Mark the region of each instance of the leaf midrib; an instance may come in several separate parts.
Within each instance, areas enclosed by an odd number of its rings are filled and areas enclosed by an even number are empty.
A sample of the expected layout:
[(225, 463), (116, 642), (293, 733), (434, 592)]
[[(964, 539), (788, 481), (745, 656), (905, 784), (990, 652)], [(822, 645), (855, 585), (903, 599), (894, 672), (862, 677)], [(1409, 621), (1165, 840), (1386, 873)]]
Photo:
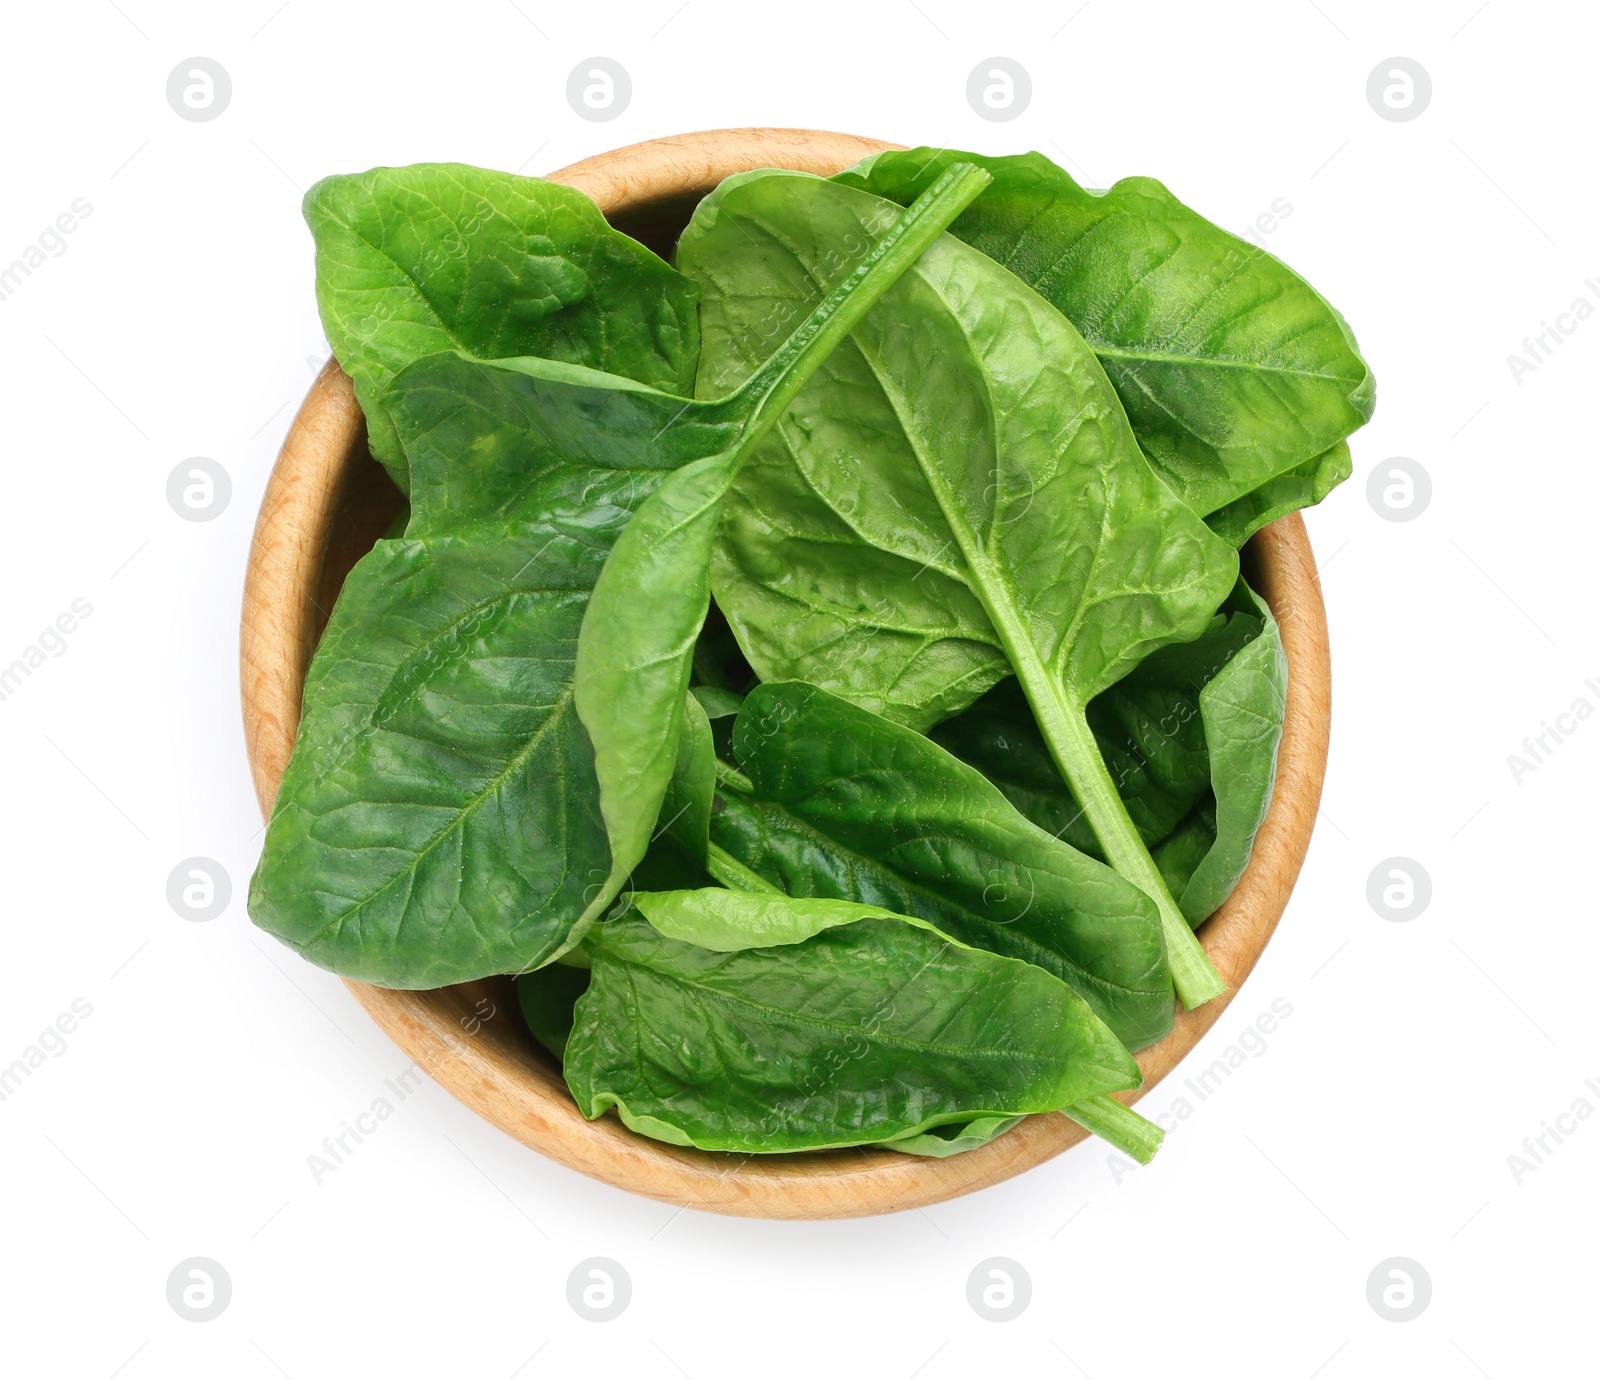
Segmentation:
[[(402, 879), (414, 878), (424, 859), (450, 835), (464, 827), (467, 820), (508, 778), (528, 760), (549, 731), (562, 719), (572, 699), (573, 690), (570, 681), (553, 703), (543, 723), (508, 759), (504, 767), (492, 776), (482, 789), (461, 806), (452, 819), (421, 848), (416, 850), (405, 867), (397, 871), (380, 886), (331, 919), (299, 946), (308, 949), (320, 942), (332, 929), (341, 928), (352, 918), (371, 906)], [(520, 920), (507, 927), (506, 934), (514, 933)], [(396, 937), (404, 921), (403, 913), (396, 927)]]
[(1113, 347), (1090, 338), (1088, 342), (1096, 357), (1122, 359), (1148, 363), (1181, 364), (1205, 368), (1230, 369), (1356, 385), (1365, 377), (1365, 373), (1351, 378), (1345, 374), (1264, 364), (1257, 362), (1222, 358), (1172, 354)]
[[(908, 423), (908, 402), (874, 352), (861, 344), (861, 352), (895, 414), (919, 468), (965, 560), (968, 576), (963, 581), (979, 601), (1000, 639), (1001, 647), (1025, 684), (1032, 683), (1049, 692), (1065, 713), (1070, 707), (1055, 680), (1045, 672), (1044, 658), (1019, 616), (1015, 591), (979, 541), (976, 531), (964, 519), (950, 489), (926, 450), (922, 434)], [(1001, 447), (999, 408), (989, 388), (989, 373), (971, 347), (969, 334), (952, 307), (951, 316), (978, 365), (978, 376), (985, 384), (990, 438), (996, 471), (990, 478), (998, 482)], [(1080, 597), (1061, 646), (1071, 646), (1082, 619), (1086, 601)], [(1102, 507), (1100, 539), (1095, 550), (1091, 578), (1104, 550), (1109, 507)]]

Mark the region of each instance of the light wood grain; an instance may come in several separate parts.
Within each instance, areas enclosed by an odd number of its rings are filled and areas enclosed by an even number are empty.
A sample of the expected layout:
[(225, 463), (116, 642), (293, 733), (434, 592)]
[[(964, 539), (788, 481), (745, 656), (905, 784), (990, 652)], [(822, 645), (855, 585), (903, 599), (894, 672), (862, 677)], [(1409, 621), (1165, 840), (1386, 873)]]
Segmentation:
[[(671, 1203), (738, 1215), (792, 1219), (846, 1218), (925, 1206), (1010, 1178), (1062, 1152), (1087, 1134), (1061, 1115), (1030, 1117), (1012, 1132), (979, 1150), (937, 1161), (871, 1150), (747, 1157), (677, 1148), (636, 1136), (612, 1116), (586, 1122), (570, 1099), (557, 1067), (523, 1029), (508, 979), (488, 979), (432, 992), (401, 992), (350, 982), (359, 1001), (396, 1044), (459, 1100), (523, 1143), (595, 1179)], [(270, 809), (294, 740), (306, 667), (343, 578), (398, 508), (399, 496), (366, 451), (364, 424), (347, 376), (331, 360), (314, 383), (289, 433), (266, 490), (250, 555), (243, 610), (241, 674), (247, 749), (264, 816)], [(1219, 1018), (1253, 967), (1281, 917), (1309, 844), (1322, 786), (1328, 743), (1330, 681), (1325, 613), (1314, 562), (1302, 520), (1293, 515), (1262, 531), (1247, 551), (1256, 585), (1279, 619), (1289, 664), (1288, 705), (1275, 791), (1245, 875), (1227, 902), (1201, 929), (1201, 938), (1230, 991), (1196, 1012), (1180, 1013), (1170, 1036), (1138, 1055), (1147, 1093)], [(697, 200), (727, 174), (755, 167), (780, 166), (827, 175), (888, 144), (853, 136), (805, 130), (745, 129), (677, 136), (615, 150), (551, 175), (593, 197), (613, 222), (665, 250)]]

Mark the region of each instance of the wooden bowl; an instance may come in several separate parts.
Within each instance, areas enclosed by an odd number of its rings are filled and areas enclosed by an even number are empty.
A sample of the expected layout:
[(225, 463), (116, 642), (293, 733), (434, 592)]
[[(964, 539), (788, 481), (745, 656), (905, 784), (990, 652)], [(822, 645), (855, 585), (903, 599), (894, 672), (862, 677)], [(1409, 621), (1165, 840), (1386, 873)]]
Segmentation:
[[(666, 1202), (729, 1214), (782, 1219), (842, 1218), (923, 1207), (1018, 1175), (1084, 1139), (1087, 1133), (1062, 1115), (1035, 1115), (986, 1147), (946, 1159), (925, 1159), (870, 1149), (760, 1156), (713, 1153), (667, 1145), (632, 1134), (613, 1116), (585, 1121), (569, 1095), (557, 1066), (523, 1028), (509, 979), (499, 977), (432, 991), (395, 991), (349, 981), (358, 1000), (401, 1049), (460, 1101), (523, 1143), (593, 1178)], [(241, 670), (247, 749), (263, 815), (269, 812), (294, 742), (306, 669), (343, 580), (398, 510), (399, 494), (366, 450), (364, 422), (347, 377), (331, 359), (312, 386), (286, 438), (262, 501), (248, 567), (243, 606)], [(1230, 991), (1195, 1012), (1180, 1012), (1170, 1035), (1138, 1055), (1148, 1093), (1216, 1022), (1262, 952), (1287, 903), (1308, 846), (1323, 781), (1328, 739), (1330, 689), (1325, 614), (1312, 553), (1300, 516), (1290, 516), (1261, 531), (1246, 552), (1255, 584), (1279, 620), (1289, 666), (1287, 709), (1274, 794), (1247, 869), (1228, 902), (1200, 929), (1201, 939)], [(853, 136), (813, 131), (755, 128), (714, 131), (649, 141), (584, 160), (550, 176), (590, 195), (616, 226), (667, 255), (697, 201), (729, 173), (770, 165), (829, 175), (888, 144)]]

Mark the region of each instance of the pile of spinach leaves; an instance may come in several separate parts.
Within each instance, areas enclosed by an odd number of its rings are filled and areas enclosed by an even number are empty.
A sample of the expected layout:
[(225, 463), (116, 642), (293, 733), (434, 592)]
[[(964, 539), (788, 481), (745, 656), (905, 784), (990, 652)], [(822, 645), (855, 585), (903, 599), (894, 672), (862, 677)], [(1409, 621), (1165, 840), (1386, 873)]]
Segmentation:
[(1240, 575), (1238, 548), (1259, 526), (1322, 498), (1351, 471), (1347, 437), (1371, 416), (1374, 383), (1341, 316), (1285, 265), (1212, 225), (1147, 178), (1088, 192), (1038, 153), (1003, 159), (923, 149), (879, 154), (831, 179), (767, 169), (728, 178), (696, 208), (671, 265), (611, 227), (586, 196), (553, 183), (440, 163), (326, 179), (307, 196), (323, 324), (367, 418), (369, 447), (408, 500), (405, 515), (348, 576), (307, 675), (301, 725), (249, 894), (253, 920), (318, 965), (379, 985), (421, 989), (511, 972), (532, 1035), (560, 1060), (578, 1107), (669, 1143), (747, 1154), (864, 1145), (942, 1157), (989, 1142), (1029, 1113), (1062, 1111), (1143, 1162), (1162, 1134), (1114, 1096), (1140, 1086), (1135, 1052), (1224, 988), (1193, 933), (1238, 882), (1271, 797), (1288, 671), (1273, 615)]

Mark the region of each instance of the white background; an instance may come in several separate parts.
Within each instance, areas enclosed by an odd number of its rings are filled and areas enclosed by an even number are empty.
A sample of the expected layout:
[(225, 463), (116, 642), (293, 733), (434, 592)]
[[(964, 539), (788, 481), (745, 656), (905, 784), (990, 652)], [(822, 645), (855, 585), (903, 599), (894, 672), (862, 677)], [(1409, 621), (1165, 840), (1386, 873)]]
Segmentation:
[[(1600, 306), (1594, 152), (1598, 26), (1577, 7), (1288, 0), (1252, 5), (717, 3), (286, 4), (82, 0), (6, 8), (4, 264), (81, 196), (94, 211), (0, 309), (6, 459), (0, 664), (82, 597), (94, 612), (0, 708), (7, 889), (0, 1065), (81, 998), (93, 1013), (0, 1108), (0, 1371), (26, 1377), (541, 1375), (955, 1377), (996, 1366), (1061, 1376), (1521, 1376), (1593, 1372), (1600, 1117), (1585, 1122), (1518, 1184), (1506, 1159), (1600, 1080), (1593, 806), (1600, 723), (1591, 719), (1518, 785), (1506, 757), (1600, 678), (1594, 614), (1597, 320), (1517, 383), (1506, 358), (1580, 295)], [(999, 153), (1040, 148), (1093, 186), (1148, 173), (1223, 225), (1241, 230), (1280, 197), (1293, 207), (1267, 241), (1345, 312), (1379, 380), (1376, 420), (1355, 439), (1356, 476), (1310, 517), (1332, 624), (1336, 716), (1324, 814), (1283, 926), (1219, 1027), (1143, 1108), (1166, 1111), (1192, 1074), (1279, 997), (1293, 1008), (1269, 1042), (1172, 1134), (1154, 1166), (1118, 1177), (1097, 1142), (979, 1196), (885, 1219), (805, 1226), (680, 1213), (580, 1178), (512, 1142), (428, 1084), (319, 1186), (306, 1159), (407, 1064), (338, 984), (249, 927), (242, 897), (262, 839), (237, 712), (237, 621), (249, 533), (275, 451), (325, 349), (300, 194), (322, 174), (442, 158), (535, 173), (657, 134), (757, 124), (819, 127)], [(565, 1299), (568, 1271), (591, 1255), (615, 1258), (632, 1276), (632, 1306), (605, 1325), (578, 1318)], [(597, 53), (628, 68), (633, 102), (611, 123), (580, 120), (564, 97), (568, 72)], [(193, 854), (221, 861), (235, 893), (220, 919), (190, 924), (166, 903), (168, 872)], [(993, 54), (1025, 64), (1034, 98), (1012, 123), (982, 121), (966, 103), (967, 74)], [(1390, 456), (1411, 456), (1432, 475), (1432, 503), (1414, 522), (1383, 521), (1366, 498), (1367, 475)], [(214, 522), (180, 521), (164, 495), (173, 466), (198, 454), (226, 467), (234, 496)], [(234, 96), (220, 119), (190, 124), (166, 103), (168, 72), (198, 54), (227, 68)], [(1389, 123), (1367, 104), (1368, 73), (1397, 53), (1424, 65), (1434, 92), (1420, 119)], [(968, 1308), (967, 1275), (992, 1255), (1018, 1261), (1033, 1279), (1030, 1308), (1002, 1325)], [(234, 1283), (227, 1311), (202, 1325), (168, 1306), (167, 1274), (191, 1255), (220, 1261)], [(1408, 924), (1383, 920), (1366, 901), (1368, 873), (1400, 854), (1432, 875), (1432, 904)], [(1434, 1293), (1420, 1318), (1396, 1324), (1367, 1303), (1368, 1274), (1393, 1255), (1421, 1263)]]

